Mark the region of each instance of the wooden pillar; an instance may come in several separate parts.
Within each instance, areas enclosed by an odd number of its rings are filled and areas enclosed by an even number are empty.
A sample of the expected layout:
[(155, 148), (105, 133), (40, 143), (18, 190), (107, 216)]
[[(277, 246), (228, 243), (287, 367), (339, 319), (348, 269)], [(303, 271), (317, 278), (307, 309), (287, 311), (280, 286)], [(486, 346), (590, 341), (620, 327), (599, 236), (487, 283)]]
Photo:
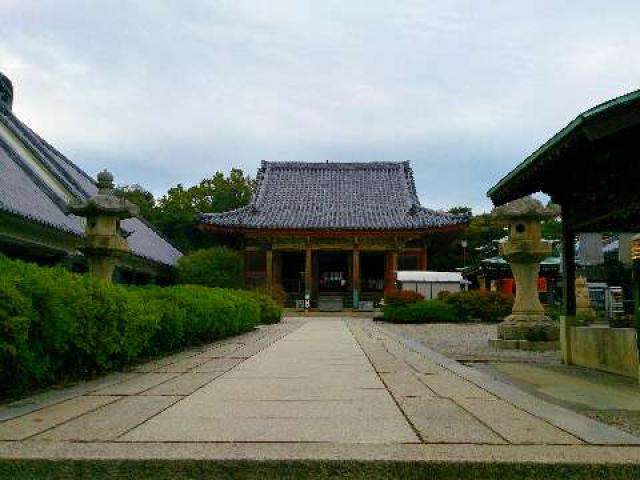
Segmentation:
[(247, 255), (245, 247), (244, 240), (241, 240), (240, 251), (240, 259), (242, 280), (242, 284), (245, 288), (247, 286), (246, 263), (246, 255)]
[(310, 246), (307, 246), (305, 253), (305, 295), (310, 299), (312, 288), (312, 251)]
[(419, 270), (424, 271), (428, 270), (427, 269), (427, 248), (425, 247), (420, 251), (419, 258)]
[(575, 245), (574, 241), (575, 233), (568, 228), (566, 213), (567, 208), (562, 207), (562, 233), (563, 287), (563, 313), (567, 316), (575, 316), (576, 312), (575, 283)]
[(396, 250), (387, 252), (386, 259), (384, 286), (385, 293), (394, 291), (396, 288), (396, 274), (398, 262), (398, 253)]
[(272, 285), (273, 281), (273, 252), (271, 248), (269, 247), (266, 251), (266, 282), (268, 286)]
[(560, 319), (560, 336), (562, 359), (563, 363), (568, 365), (572, 364), (571, 351), (571, 329), (573, 325), (576, 312), (575, 277), (575, 234), (570, 228), (570, 222), (569, 209), (567, 205), (563, 203), (562, 208), (562, 264), (563, 286), (563, 314)]
[(355, 309), (359, 308), (361, 284), (360, 252), (358, 248), (359, 247), (355, 247), (352, 254), (352, 277), (353, 299), (353, 308)]

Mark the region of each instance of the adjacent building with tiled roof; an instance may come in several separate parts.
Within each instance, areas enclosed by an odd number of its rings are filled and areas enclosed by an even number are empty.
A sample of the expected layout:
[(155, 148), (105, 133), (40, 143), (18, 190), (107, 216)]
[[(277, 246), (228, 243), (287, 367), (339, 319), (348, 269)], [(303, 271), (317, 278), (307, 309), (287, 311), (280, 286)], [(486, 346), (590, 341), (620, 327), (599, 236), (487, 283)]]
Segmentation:
[[(10, 255), (51, 263), (67, 261), (82, 269), (83, 259), (77, 248), (84, 236), (84, 218), (74, 216), (67, 211), (71, 202), (85, 200), (98, 192), (97, 183), (88, 175), (17, 118), (12, 110), (13, 88), (8, 78), (0, 73), (0, 251)], [(175, 265), (181, 253), (140, 218), (131, 218), (122, 221), (121, 228), (128, 241), (130, 253), (121, 259), (118, 272), (123, 277), (163, 277)]]
[(332, 301), (334, 305), (370, 306), (368, 302), (379, 299), (385, 289), (392, 289), (397, 268), (427, 270), (427, 243), (431, 236), (465, 227), (469, 220), (467, 216), (436, 211), (421, 206), (416, 191), (410, 162), (321, 163), (287, 162), (263, 162), (258, 172), (255, 195), (248, 206), (230, 212), (202, 214), (200, 220), (201, 229), (232, 242), (244, 251), (245, 273), (248, 283), (281, 283), (294, 301), (308, 299), (313, 306)]

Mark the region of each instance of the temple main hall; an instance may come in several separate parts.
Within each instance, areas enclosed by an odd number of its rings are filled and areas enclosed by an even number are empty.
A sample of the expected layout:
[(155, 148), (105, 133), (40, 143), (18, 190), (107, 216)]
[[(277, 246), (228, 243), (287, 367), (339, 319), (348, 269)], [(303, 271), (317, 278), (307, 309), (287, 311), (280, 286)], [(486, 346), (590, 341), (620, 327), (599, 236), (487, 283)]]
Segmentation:
[(410, 162), (316, 163), (263, 161), (256, 178), (256, 189), (250, 205), (230, 212), (202, 214), (200, 218), (200, 228), (242, 251), (245, 281), (248, 286), (273, 283), (281, 284), (287, 293), (290, 306), (302, 306), (306, 300), (308, 307), (322, 310), (367, 309), (381, 300), (385, 292), (395, 288), (395, 275), (397, 270), (427, 270), (429, 241), (433, 236), (465, 228), (470, 217), (436, 211), (421, 206), (416, 190)]

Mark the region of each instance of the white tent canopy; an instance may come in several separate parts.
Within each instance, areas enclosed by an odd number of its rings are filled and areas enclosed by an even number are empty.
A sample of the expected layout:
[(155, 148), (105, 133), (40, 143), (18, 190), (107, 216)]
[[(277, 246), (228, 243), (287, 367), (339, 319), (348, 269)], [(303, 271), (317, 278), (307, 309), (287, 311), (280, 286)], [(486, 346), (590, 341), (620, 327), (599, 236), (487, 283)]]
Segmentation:
[(443, 291), (454, 292), (460, 291), (469, 282), (463, 278), (462, 274), (458, 272), (415, 271), (398, 271), (396, 279), (400, 283), (403, 290), (410, 290), (415, 291), (421, 294), (427, 299), (437, 298), (438, 294)]
[(465, 283), (461, 273), (457, 272), (422, 271), (397, 271), (397, 280), (401, 282), (426, 282), (449, 283)]

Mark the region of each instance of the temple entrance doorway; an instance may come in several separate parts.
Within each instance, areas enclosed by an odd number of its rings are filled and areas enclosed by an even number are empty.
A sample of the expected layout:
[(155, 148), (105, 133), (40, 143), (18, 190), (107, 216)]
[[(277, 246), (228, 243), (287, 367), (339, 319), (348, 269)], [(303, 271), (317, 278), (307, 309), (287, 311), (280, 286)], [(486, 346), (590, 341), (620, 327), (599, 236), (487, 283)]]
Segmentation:
[(296, 295), (301, 299), (304, 294), (305, 288), (304, 282), (305, 270), (305, 252), (280, 252), (281, 274), (281, 285), (287, 293)]
[(362, 252), (360, 255), (361, 277), (361, 290), (360, 299), (366, 301), (373, 301), (375, 305), (383, 298), (384, 294), (385, 266), (385, 252)]
[(351, 272), (350, 257), (347, 252), (317, 252), (318, 271), (318, 292), (321, 294), (336, 294), (340, 295), (349, 293), (350, 275)]

